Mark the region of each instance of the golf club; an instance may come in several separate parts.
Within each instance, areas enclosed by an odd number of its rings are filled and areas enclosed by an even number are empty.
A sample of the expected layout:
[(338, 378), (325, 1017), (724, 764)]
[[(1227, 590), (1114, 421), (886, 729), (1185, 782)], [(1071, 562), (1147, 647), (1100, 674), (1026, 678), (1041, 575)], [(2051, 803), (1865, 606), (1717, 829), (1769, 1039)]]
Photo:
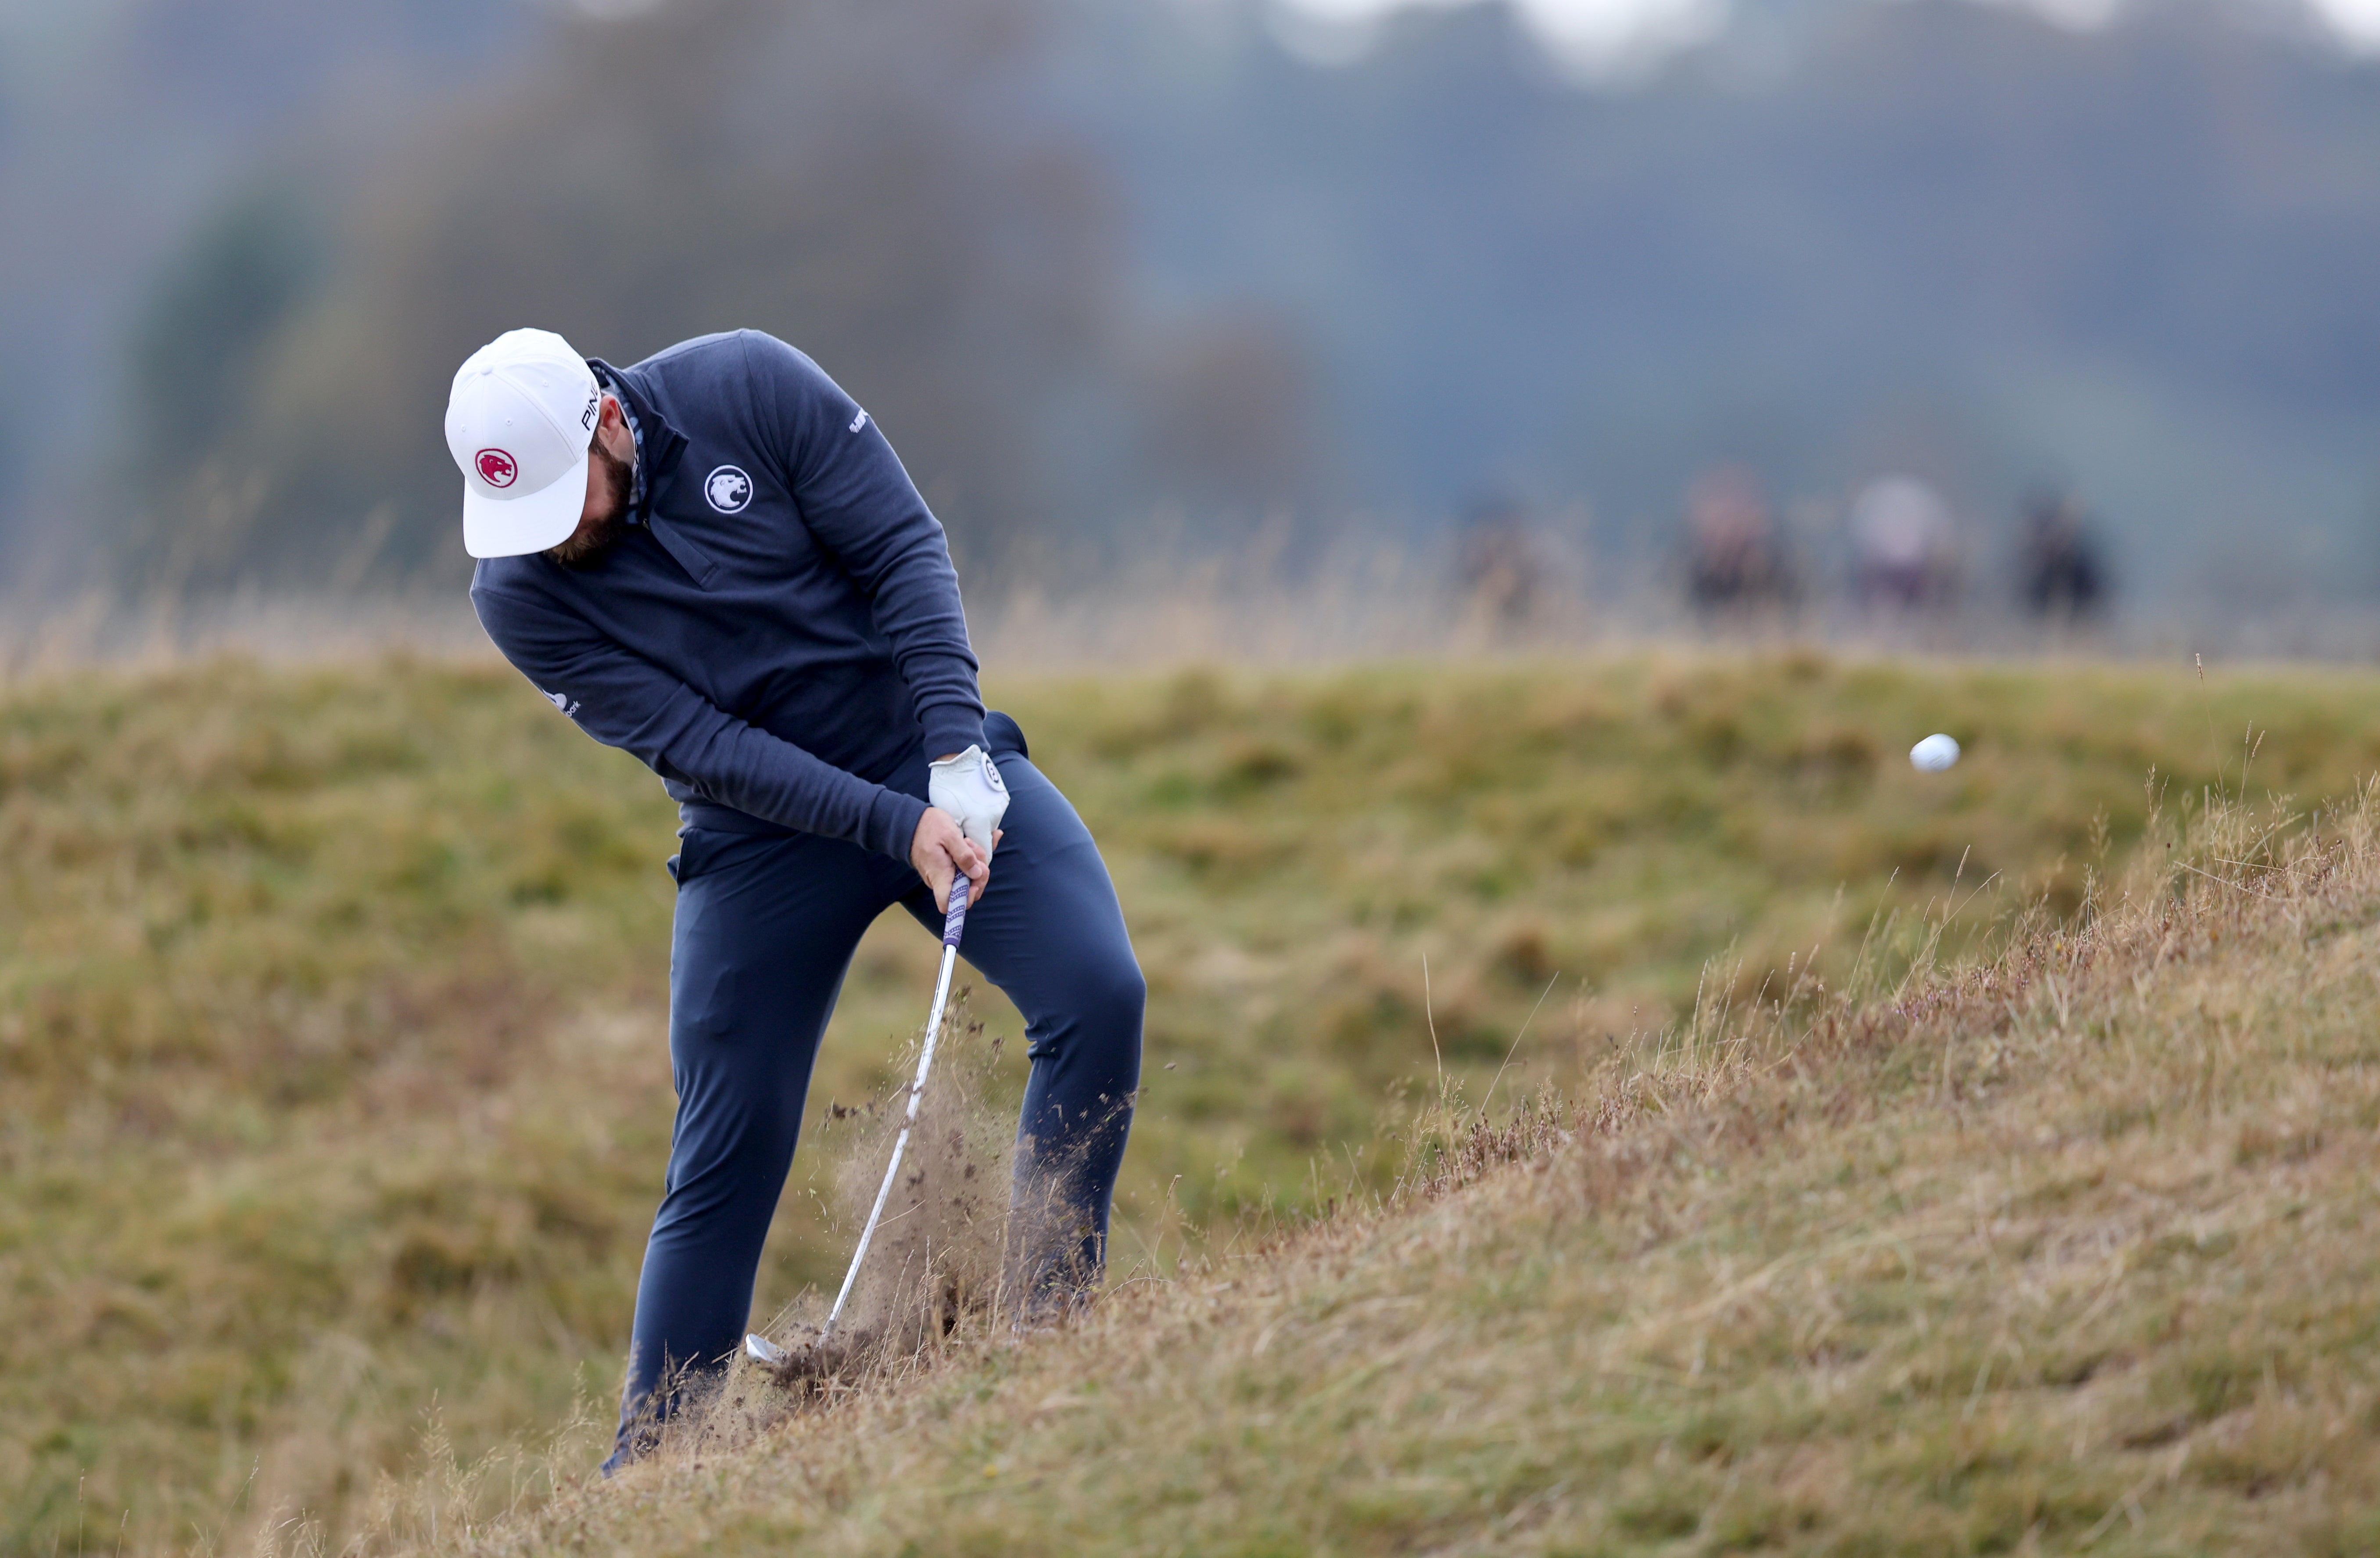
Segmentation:
[(797, 1366), (805, 1350), (813, 1360), (825, 1360), (827, 1344), (844, 1312), (898, 1175), (918, 1113), (923, 1089), (933, 1060), (942, 1023), (957, 948), (962, 935), (971, 882), (965, 874), (953, 875), (942, 938), (943, 950), (917, 1068), (910, 1089), (906, 1113), (882, 1181), (832, 1309), (818, 1335), (803, 1349), (783, 1348), (757, 1333), (747, 1333), (746, 1351), (755, 1361), (783, 1371)]

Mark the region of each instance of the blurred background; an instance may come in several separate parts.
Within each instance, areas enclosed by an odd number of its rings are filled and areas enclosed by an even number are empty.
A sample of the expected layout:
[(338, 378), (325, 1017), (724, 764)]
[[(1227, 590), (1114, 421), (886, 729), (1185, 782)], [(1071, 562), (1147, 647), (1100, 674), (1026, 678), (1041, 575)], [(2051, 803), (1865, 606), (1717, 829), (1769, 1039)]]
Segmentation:
[(1751, 627), (1918, 634), (1944, 643), (2168, 643), (2363, 656), (2380, 652), (2380, 62), (2376, 0), (1573, 0), (1402, 6), (1390, 0), (0, 0), (0, 605), (17, 624), (367, 600), (397, 615), (456, 612), (467, 570), (439, 419), (453, 366), (500, 329), (537, 323), (620, 364), (695, 333), (752, 324), (804, 347), (875, 411), (952, 532), (984, 631), (1051, 647), (1099, 605), (1147, 628), (1147, 602), (1247, 603), (1356, 639), (1384, 617), (1498, 637)]

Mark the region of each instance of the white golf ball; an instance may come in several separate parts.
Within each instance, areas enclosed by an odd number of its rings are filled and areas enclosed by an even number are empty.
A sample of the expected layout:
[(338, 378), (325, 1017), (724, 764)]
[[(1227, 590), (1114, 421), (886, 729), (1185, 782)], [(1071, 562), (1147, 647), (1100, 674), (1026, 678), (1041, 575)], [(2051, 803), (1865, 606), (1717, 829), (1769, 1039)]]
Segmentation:
[(1920, 740), (1910, 751), (1910, 761), (1914, 768), (1924, 773), (1938, 773), (1948, 770), (1959, 761), (1961, 749), (1958, 742), (1949, 735), (1937, 733)]

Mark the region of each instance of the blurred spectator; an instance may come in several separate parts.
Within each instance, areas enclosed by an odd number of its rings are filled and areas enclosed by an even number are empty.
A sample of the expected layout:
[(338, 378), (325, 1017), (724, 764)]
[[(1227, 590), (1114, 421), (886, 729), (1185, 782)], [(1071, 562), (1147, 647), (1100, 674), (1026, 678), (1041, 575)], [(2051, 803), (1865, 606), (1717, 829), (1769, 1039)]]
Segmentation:
[(1850, 521), (1855, 595), (1865, 605), (1884, 604), (1906, 610), (1938, 610), (1949, 604), (1957, 581), (1956, 529), (1949, 506), (1930, 486), (1911, 477), (1894, 476), (1872, 481), (1854, 504)]
[(1776, 532), (1769, 506), (1755, 476), (1741, 467), (1728, 466), (1706, 471), (1688, 490), (1685, 515), (1689, 547), (1688, 595), (1697, 610), (1715, 612), (1791, 604), (1798, 597), (1798, 580)]
[(2103, 611), (2108, 590), (2108, 577), (2099, 542), (2085, 523), (2084, 510), (2073, 495), (2041, 488), (2028, 494), (2022, 506), (2020, 586), (2022, 601), (2032, 615), (2080, 621), (2094, 618)]
[(1512, 626), (1528, 620), (1536, 608), (1548, 561), (1524, 505), (1508, 498), (1490, 498), (1474, 505), (1463, 519), (1459, 564), (1465, 599), (1473, 614), (1497, 623)]

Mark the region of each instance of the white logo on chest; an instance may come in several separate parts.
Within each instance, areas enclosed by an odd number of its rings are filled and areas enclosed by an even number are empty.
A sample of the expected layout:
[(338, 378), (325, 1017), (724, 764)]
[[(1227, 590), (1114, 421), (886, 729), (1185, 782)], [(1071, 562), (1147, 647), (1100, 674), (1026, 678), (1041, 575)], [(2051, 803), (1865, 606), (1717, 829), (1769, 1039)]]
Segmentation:
[(711, 507), (723, 514), (735, 514), (749, 505), (754, 491), (752, 481), (743, 470), (732, 465), (722, 465), (710, 473), (704, 483), (705, 496)]

